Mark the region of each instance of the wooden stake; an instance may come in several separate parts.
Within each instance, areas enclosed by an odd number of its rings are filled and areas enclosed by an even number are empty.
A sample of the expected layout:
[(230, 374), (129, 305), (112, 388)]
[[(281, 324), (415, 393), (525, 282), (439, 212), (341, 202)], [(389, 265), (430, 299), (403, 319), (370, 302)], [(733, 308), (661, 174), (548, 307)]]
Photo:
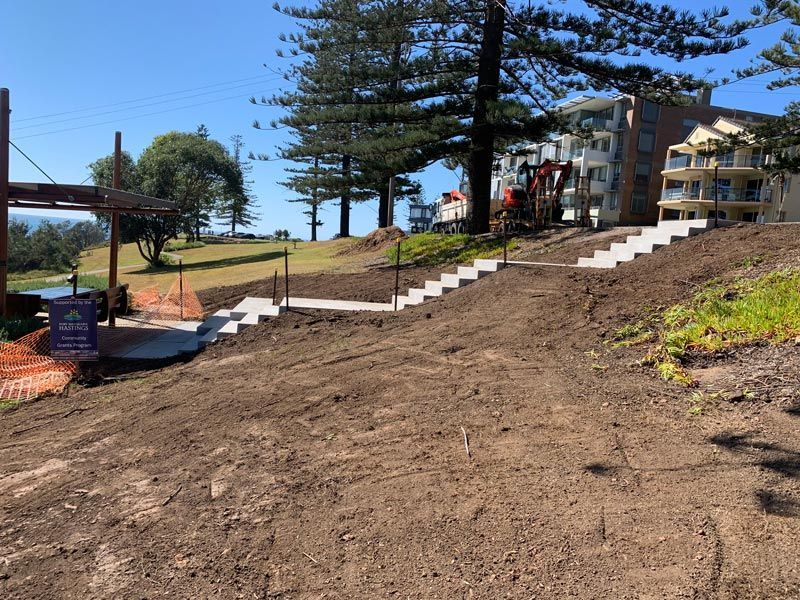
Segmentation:
[[(108, 287), (111, 288), (117, 287), (118, 283), (118, 258), (120, 231), (119, 212), (115, 211), (111, 213), (110, 249), (109, 264)], [(115, 189), (120, 189), (121, 183), (121, 132), (115, 132), (115, 140), (113, 170), (112, 187)], [(115, 314), (116, 308), (109, 311), (108, 323), (109, 327), (115, 327)]]
[(10, 131), (10, 96), (8, 88), (0, 88), (0, 316), (6, 316), (7, 269), (8, 251), (8, 214), (9, 192), (9, 161), (10, 145), (9, 141)]

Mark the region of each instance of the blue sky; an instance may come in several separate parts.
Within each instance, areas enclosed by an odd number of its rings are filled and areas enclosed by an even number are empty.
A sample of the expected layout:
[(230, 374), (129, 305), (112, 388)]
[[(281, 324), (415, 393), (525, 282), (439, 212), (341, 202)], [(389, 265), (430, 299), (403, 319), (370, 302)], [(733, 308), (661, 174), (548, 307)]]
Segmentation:
[[(172, 130), (191, 131), (204, 122), (213, 137), (227, 144), (231, 135), (242, 134), (248, 151), (274, 154), (285, 133), (254, 130), (252, 120), (268, 121), (278, 115), (278, 109), (251, 105), (246, 98), (277, 93), (286, 84), (276, 73), (287, 61), (276, 56), (276, 49), (286, 47), (277, 36), (293, 29), (293, 22), (272, 9), (272, 0), (185, 1), (169, 0), (128, 2), (41, 0), (20, 1), (6, 0), (3, 4), (4, 33), (0, 38), (0, 86), (11, 89), (12, 117), (11, 139), (59, 183), (79, 183), (89, 175), (85, 165), (113, 150), (114, 131), (123, 131), (123, 148), (137, 156), (157, 135)], [(284, 177), (285, 162), (254, 162), (252, 176), (262, 218), (252, 230), (270, 232), (279, 227), (305, 238), (309, 234), (301, 206), (285, 202), (291, 195), (276, 183)], [(766, 93), (762, 81), (742, 83), (715, 90), (713, 104), (776, 113), (796, 97), (792, 90)], [(710, 66), (721, 76), (776, 40), (779, 30), (772, 28), (754, 34), (751, 47), (731, 55), (682, 65), (683, 69), (699, 73)], [(436, 165), (419, 175), (429, 200), (458, 183), (453, 173)], [(376, 227), (376, 201), (353, 207), (351, 233), (364, 234)], [(39, 181), (45, 178), (12, 148), (11, 181)], [(322, 240), (338, 230), (338, 207), (331, 206), (323, 212)], [(695, 10), (723, 4), (719, 2), (674, 0), (669, 4)], [(744, 15), (750, 0), (736, 0), (734, 10)], [(406, 208), (397, 210), (405, 221)], [(572, 0), (554, 3), (570, 5)]]

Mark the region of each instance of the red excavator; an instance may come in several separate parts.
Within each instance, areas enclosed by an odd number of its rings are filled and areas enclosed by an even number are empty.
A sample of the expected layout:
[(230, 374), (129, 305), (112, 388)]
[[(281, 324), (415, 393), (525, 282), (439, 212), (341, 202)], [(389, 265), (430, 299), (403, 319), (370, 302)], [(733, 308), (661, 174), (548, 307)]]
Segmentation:
[(557, 162), (546, 159), (540, 166), (532, 167), (526, 160), (519, 168), (517, 174), (517, 183), (507, 187), (504, 191), (502, 210), (497, 211), (491, 225), (493, 231), (513, 231), (521, 229), (541, 229), (556, 221), (560, 221), (564, 212), (560, 201), (567, 180), (572, 172), (573, 161)]

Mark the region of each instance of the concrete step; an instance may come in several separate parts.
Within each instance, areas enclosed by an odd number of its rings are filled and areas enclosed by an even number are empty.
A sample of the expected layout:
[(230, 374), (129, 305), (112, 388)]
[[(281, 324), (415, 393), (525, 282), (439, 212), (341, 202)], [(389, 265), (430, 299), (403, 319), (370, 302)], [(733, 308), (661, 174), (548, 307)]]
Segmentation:
[(647, 230), (642, 233), (641, 238), (644, 241), (656, 243), (662, 245), (668, 245), (674, 242), (688, 237), (667, 231)]
[(489, 259), (475, 259), (473, 262), (473, 266), (481, 271), (495, 272), (503, 268), (504, 266), (502, 261), (495, 260)]
[(273, 316), (277, 316), (285, 312), (285, 306), (277, 306), (273, 304), (271, 299), (252, 297), (246, 297), (230, 311), (230, 318), (234, 320), (239, 320), (249, 313), (254, 313), (262, 315), (265, 317)]
[[(293, 308), (305, 308), (329, 310), (354, 311), (371, 311), (376, 312), (389, 311), (393, 310), (393, 305), (388, 303), (378, 303), (343, 300), (337, 300), (306, 298), (294, 298), (290, 296), (289, 301), (289, 306)], [(285, 298), (280, 307), (285, 310)]]
[(251, 325), (242, 321), (231, 320), (217, 331), (217, 341), (235, 335)]
[[(397, 309), (401, 310), (407, 306), (411, 306), (419, 304), (423, 302), (423, 300), (413, 299), (406, 295), (399, 295), (397, 298)], [(396, 296), (392, 295), (392, 308), (394, 305), (394, 300)]]
[(599, 268), (614, 268), (618, 265), (616, 260), (607, 260), (595, 258), (578, 258), (578, 267)]
[(450, 292), (461, 287), (458, 285), (453, 285), (440, 280), (441, 281), (425, 281), (425, 289), (429, 291), (438, 295), (442, 295)]
[(202, 335), (210, 331), (216, 331), (232, 319), (230, 316), (231, 311), (218, 311), (208, 318), (196, 328), (197, 335)]
[(489, 273), (486, 271), (482, 272), (478, 269), (474, 267), (469, 267), (459, 266), (457, 269), (457, 275), (464, 279), (468, 279), (474, 281)]
[(645, 242), (640, 242), (638, 243), (612, 243), (610, 249), (611, 253), (617, 253), (618, 256), (624, 256), (631, 255), (635, 258), (643, 254), (648, 254), (653, 252), (653, 245)]
[(619, 244), (620, 247), (611, 249), (607, 251), (596, 251), (594, 254), (594, 258), (602, 260), (615, 260), (618, 262), (628, 262), (635, 259), (640, 254), (637, 253), (631, 248), (624, 244)]
[(418, 300), (419, 302), (423, 302), (429, 299), (441, 296), (441, 292), (436, 293), (427, 289), (419, 288), (410, 288), (407, 293), (408, 297), (413, 300)]
[(440, 281), (449, 287), (457, 288), (458, 287), (463, 287), (474, 281), (474, 279), (469, 278), (461, 276), (457, 274), (445, 274), (447, 273), (441, 275)]
[(611, 246), (612, 251), (616, 247), (626, 246), (631, 249), (640, 254), (647, 254), (651, 253), (657, 248), (661, 247), (661, 244), (656, 244), (652, 242), (638, 238), (631, 240), (629, 236), (628, 241), (624, 243), (612, 243)]

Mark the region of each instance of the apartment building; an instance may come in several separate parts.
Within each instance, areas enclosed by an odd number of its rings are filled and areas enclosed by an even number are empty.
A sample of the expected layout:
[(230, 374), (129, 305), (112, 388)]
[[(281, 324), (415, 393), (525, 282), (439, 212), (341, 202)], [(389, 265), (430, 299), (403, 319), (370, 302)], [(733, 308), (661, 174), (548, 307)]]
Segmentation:
[(661, 173), (668, 148), (683, 141), (700, 122), (712, 122), (718, 116), (726, 116), (749, 122), (757, 122), (770, 115), (711, 105), (711, 90), (705, 90), (698, 94), (693, 103), (681, 106), (661, 106), (640, 98), (624, 95), (609, 97), (583, 95), (563, 103), (558, 108), (565, 113), (574, 125), (594, 128), (590, 140), (570, 134), (555, 137), (543, 143), (529, 144), (518, 153), (505, 155), (496, 166), (492, 192), (494, 198), (501, 198), (504, 188), (514, 182), (518, 166), (526, 159), (530, 165), (539, 165), (547, 158), (558, 161), (573, 160), (573, 175), (566, 184), (562, 200), (565, 210), (564, 219), (572, 219), (585, 200), (579, 189), (580, 177), (587, 177), (591, 219), (595, 225), (630, 224), (635, 225), (654, 224), (658, 221), (663, 180)]
[(767, 174), (761, 167), (769, 164), (772, 159), (759, 144), (753, 144), (722, 155), (709, 155), (714, 140), (723, 140), (727, 134), (745, 134), (749, 123), (721, 115), (710, 124), (699, 123), (684, 141), (669, 147), (662, 173), (663, 187), (659, 203), (661, 219), (677, 218), (684, 219), (707, 218), (715, 216), (715, 205), (721, 219), (756, 222), (800, 221), (800, 191), (790, 177), (784, 179), (782, 188), (780, 179)]

